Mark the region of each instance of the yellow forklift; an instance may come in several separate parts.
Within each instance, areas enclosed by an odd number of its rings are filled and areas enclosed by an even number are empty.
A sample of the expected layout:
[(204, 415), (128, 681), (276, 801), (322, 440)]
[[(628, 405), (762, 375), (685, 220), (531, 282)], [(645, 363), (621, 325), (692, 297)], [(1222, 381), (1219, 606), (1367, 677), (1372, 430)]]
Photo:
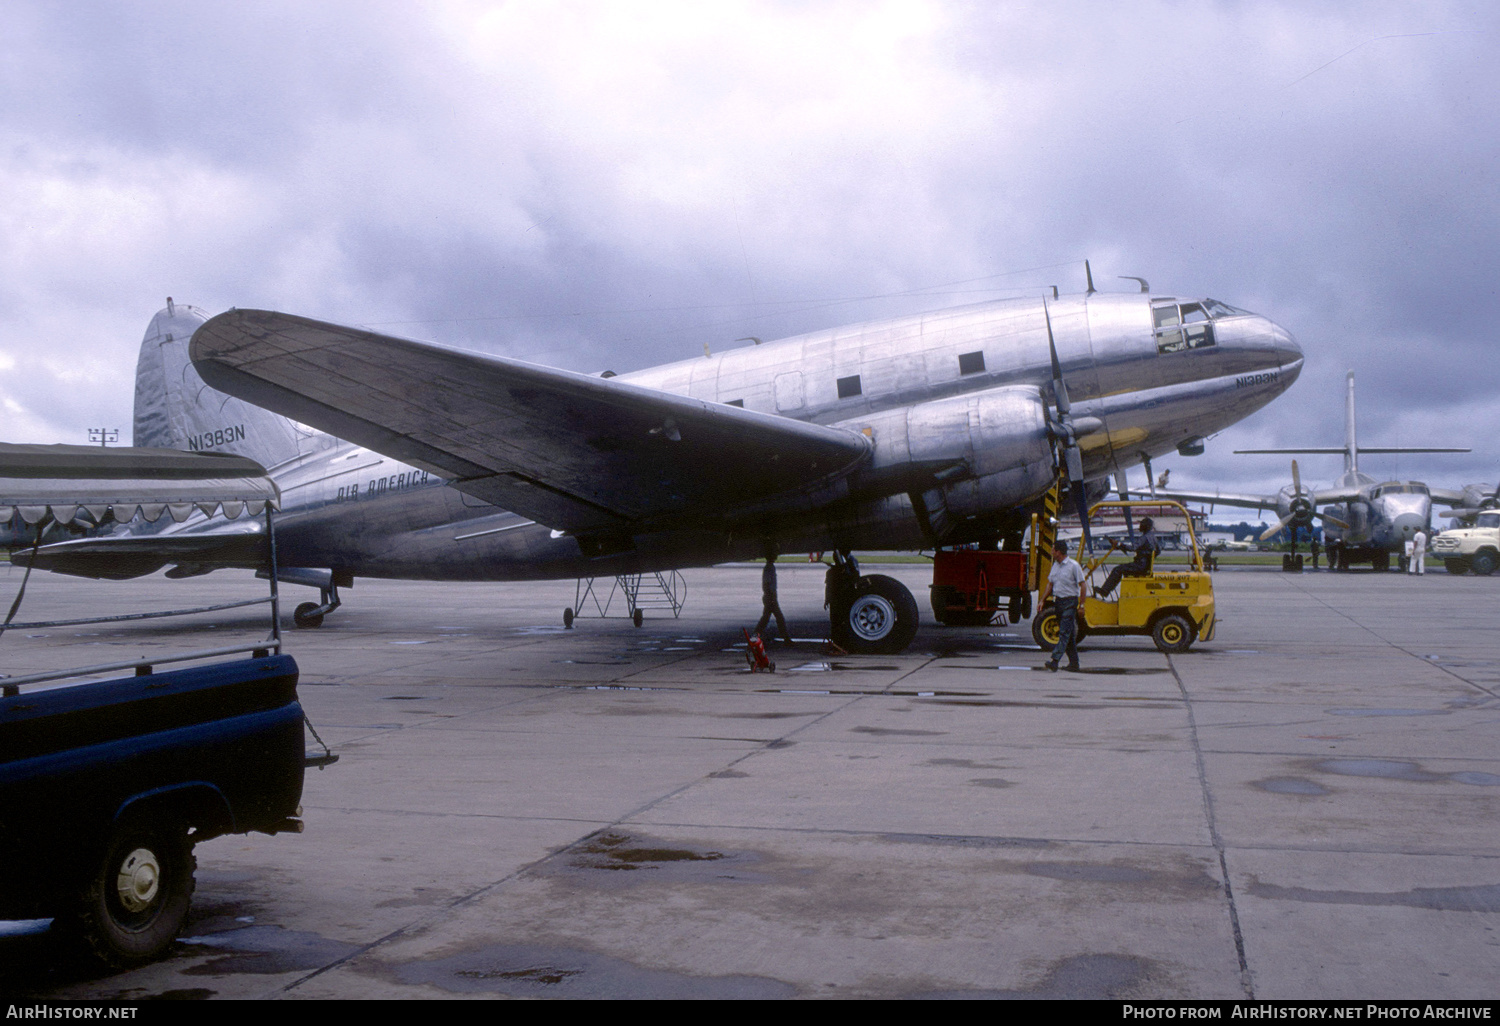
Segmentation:
[[(1217, 625), (1213, 587), (1194, 533), (1191, 516), (1180, 503), (1168, 500), (1104, 500), (1090, 508), (1090, 521), (1102, 510), (1119, 509), (1128, 517), (1145, 514), (1157, 517), (1159, 512), (1174, 517), (1179, 513), (1191, 547), (1191, 560), (1187, 570), (1153, 569), (1143, 576), (1123, 576), (1114, 595), (1104, 599), (1093, 597), (1094, 573), (1119, 546), (1119, 538), (1111, 540), (1109, 551), (1095, 559), (1080, 551), (1080, 560), (1088, 574), (1079, 613), (1078, 640), (1088, 635), (1114, 636), (1123, 635), (1150, 636), (1159, 650), (1165, 653), (1183, 653), (1196, 641), (1212, 641)], [(1044, 585), (1052, 564), (1057, 488), (1044, 499), (1044, 513), (1033, 516), (1029, 557), (1031, 587), (1037, 591)], [(1044, 650), (1051, 651), (1060, 636), (1058, 618), (1050, 601), (1032, 622), (1033, 639)]]

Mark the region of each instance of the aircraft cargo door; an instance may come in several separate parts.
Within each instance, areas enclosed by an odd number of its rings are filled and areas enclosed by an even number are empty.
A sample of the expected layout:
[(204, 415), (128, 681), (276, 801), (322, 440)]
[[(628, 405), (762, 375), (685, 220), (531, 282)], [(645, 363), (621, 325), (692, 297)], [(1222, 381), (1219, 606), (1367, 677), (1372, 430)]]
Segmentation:
[(803, 378), (800, 370), (776, 375), (774, 382), (775, 400), (778, 413), (791, 413), (801, 410), (805, 404)]

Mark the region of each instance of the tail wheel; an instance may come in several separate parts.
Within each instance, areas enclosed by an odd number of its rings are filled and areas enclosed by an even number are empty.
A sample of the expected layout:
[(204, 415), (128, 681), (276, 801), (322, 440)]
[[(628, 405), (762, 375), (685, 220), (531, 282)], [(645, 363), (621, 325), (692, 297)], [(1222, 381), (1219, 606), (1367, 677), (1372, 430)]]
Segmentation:
[(914, 639), (918, 626), (918, 611), (915, 599), (904, 585), (892, 578), (882, 575), (871, 575), (861, 578), (849, 597), (831, 609), (831, 623), (834, 642), (852, 652), (890, 654), (903, 651)]
[(1157, 648), (1164, 653), (1181, 653), (1187, 651), (1195, 639), (1196, 632), (1190, 620), (1178, 614), (1169, 614), (1158, 619), (1152, 629), (1152, 638)]
[(172, 944), (185, 921), (194, 887), (195, 861), (185, 825), (173, 822), (134, 821), (121, 823), (112, 834), (103, 855), (86, 881), (72, 915), (63, 921), (63, 929), (74, 934), (93, 958), (111, 968), (120, 969), (145, 963), (161, 956)]
[(313, 602), (305, 602), (298, 605), (295, 609), (293, 615), (294, 624), (299, 628), (310, 629), (320, 627), (323, 621), (323, 614), (317, 612), (319, 605)]

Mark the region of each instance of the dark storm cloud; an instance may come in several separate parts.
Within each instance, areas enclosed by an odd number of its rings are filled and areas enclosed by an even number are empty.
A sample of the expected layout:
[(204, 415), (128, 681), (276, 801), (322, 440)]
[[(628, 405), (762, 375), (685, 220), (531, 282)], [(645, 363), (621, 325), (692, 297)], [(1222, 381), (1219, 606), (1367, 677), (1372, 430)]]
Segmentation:
[[(1228, 456), (1245, 445), (1338, 444), (1345, 370), (1359, 373), (1361, 439), (1369, 444), (1474, 444), (1476, 456), (1400, 464), (1443, 485), (1493, 476), (1500, 370), (1489, 356), (1500, 198), (1489, 181), (1500, 150), (1489, 109), (1496, 16), (1482, 5), (879, 5), (325, 4), (11, 5), (0, 51), (0, 81), (13, 99), (0, 116), (0, 181), (12, 199), (0, 217), (0, 405), (11, 440), (77, 441), (96, 420), (127, 429), (138, 334), (167, 294), (209, 309), (264, 306), (580, 369), (627, 369), (820, 327), (1057, 286), (1079, 292), (1085, 256), (1102, 288), (1135, 288), (1115, 275), (1144, 275), (1157, 291), (1213, 296), (1269, 315), (1296, 333), (1309, 357), (1301, 381), (1271, 408), (1212, 442), (1208, 458), (1164, 460), (1181, 482), (1271, 491), (1288, 475), (1282, 460)], [(1331, 461), (1303, 468), (1316, 481), (1333, 476)]]

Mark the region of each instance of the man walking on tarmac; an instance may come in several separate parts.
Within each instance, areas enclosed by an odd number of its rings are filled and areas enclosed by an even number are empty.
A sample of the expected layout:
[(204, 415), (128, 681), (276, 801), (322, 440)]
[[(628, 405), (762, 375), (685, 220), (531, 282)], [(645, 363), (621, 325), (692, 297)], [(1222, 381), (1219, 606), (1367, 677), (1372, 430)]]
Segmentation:
[(794, 644), (778, 602), (777, 577), (775, 565), (776, 559), (775, 555), (766, 556), (766, 562), (762, 574), (763, 612), (754, 632), (765, 639), (765, 631), (773, 615), (781, 635), (787, 644)]
[(1068, 658), (1067, 670), (1080, 671), (1076, 646), (1078, 605), (1086, 573), (1078, 562), (1069, 558), (1066, 542), (1059, 541), (1055, 544), (1053, 561), (1047, 584), (1039, 598), (1037, 616), (1043, 616), (1048, 596), (1054, 596), (1059, 628), (1058, 641), (1049, 660), (1044, 664), (1048, 670), (1056, 672), (1064, 652)]

